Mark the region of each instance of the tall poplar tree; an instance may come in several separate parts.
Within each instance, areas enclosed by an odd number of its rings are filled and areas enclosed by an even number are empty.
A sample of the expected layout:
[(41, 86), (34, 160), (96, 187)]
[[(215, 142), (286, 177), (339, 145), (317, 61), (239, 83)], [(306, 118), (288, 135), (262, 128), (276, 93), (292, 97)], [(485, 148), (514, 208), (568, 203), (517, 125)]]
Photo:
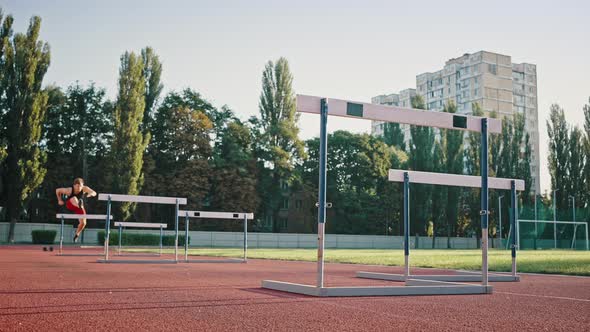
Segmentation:
[[(44, 165), (46, 156), (40, 148), (41, 131), (48, 101), (48, 93), (42, 89), (42, 82), (50, 63), (50, 57), (49, 44), (38, 40), (41, 26), (41, 18), (36, 16), (31, 19), (27, 34), (18, 33), (11, 40), (4, 38), (2, 61), (0, 70), (2, 78), (0, 91), (3, 92), (2, 106), (3, 120), (6, 126), (7, 155), (4, 163), (3, 180), (5, 188), (4, 203), (7, 208), (7, 216), (10, 222), (8, 241), (14, 242), (14, 228), (23, 208), (25, 202), (33, 191), (41, 184), (46, 172)], [(6, 20), (3, 29), (7, 27)]]
[[(459, 130), (442, 130), (443, 145), (444, 151), (444, 170), (446, 173), (457, 174), (463, 174), (463, 148), (464, 132)], [(446, 212), (448, 230), (447, 234), (449, 237), (454, 233), (458, 219), (459, 213), (459, 200), (461, 192), (461, 188), (457, 187), (447, 187), (447, 197)], [(453, 114), (457, 112), (457, 108), (455, 102), (449, 101), (442, 111)]]
[(590, 97), (589, 100), (589, 104), (584, 105), (584, 108), (583, 108), (585, 120), (584, 123), (584, 132), (585, 130), (584, 139), (584, 146), (585, 164), (584, 168), (585, 190), (585, 200), (587, 204), (587, 208), (590, 209)]
[(287, 60), (281, 57), (274, 64), (271, 60), (266, 64), (262, 77), (262, 90), (259, 101), (260, 119), (255, 125), (259, 127), (256, 131), (260, 133), (258, 140), (258, 157), (269, 167), (265, 167), (265, 173), (268, 173), (268, 181), (261, 182), (263, 195), (263, 213), (271, 215), (273, 220), (273, 231), (278, 231), (278, 214), (279, 208), (284, 198), (281, 188), (281, 181), (286, 182), (291, 181), (293, 166), (305, 157), (304, 144), (298, 137), (299, 129), (296, 124), (299, 116), (296, 112), (295, 94), (292, 88), (293, 77)]
[(143, 130), (145, 135), (149, 129), (150, 124), (153, 118), (153, 113), (158, 99), (163, 89), (163, 84), (161, 83), (162, 65), (159, 59), (159, 57), (151, 47), (147, 47), (141, 50), (141, 54), (143, 65), (143, 75), (145, 83), (145, 106), (143, 120)]
[[(568, 150), (570, 154), (568, 163), (569, 185), (567, 192), (567, 199), (571, 194), (575, 199), (576, 207), (583, 207), (585, 202), (585, 188), (587, 179), (583, 177), (585, 157), (584, 153), (583, 140), (584, 139), (582, 130), (577, 126), (576, 126), (570, 130), (570, 137)], [(573, 215), (570, 215), (569, 219), (573, 220)]]
[(568, 166), (569, 154), (569, 132), (568, 125), (565, 118), (564, 111), (558, 104), (552, 104), (550, 110), (550, 118), (547, 122), (547, 128), (549, 139), (549, 154), (548, 158), (549, 166), (549, 170), (551, 177), (551, 190), (558, 190), (556, 194), (556, 200), (555, 204), (557, 209), (565, 209), (567, 205), (567, 181), (569, 165)]
[[(435, 134), (433, 129), (429, 127), (417, 126), (410, 126), (411, 138), (409, 145), (409, 158), (408, 165), (412, 170), (421, 171), (432, 171), (434, 168), (434, 160), (433, 156), (435, 143)], [(411, 221), (410, 225), (412, 234), (416, 233), (425, 234), (426, 228), (426, 224), (430, 217), (432, 189), (432, 185), (417, 185), (412, 186), (411, 203)], [(412, 97), (412, 107), (416, 109), (426, 109), (424, 101), (421, 96)]]
[[(139, 194), (143, 183), (143, 153), (150, 139), (150, 134), (144, 134), (141, 129), (145, 110), (145, 85), (144, 66), (141, 57), (132, 52), (126, 52), (121, 57), (121, 64), (119, 72), (119, 89), (114, 112), (114, 135), (112, 147), (112, 170), (113, 186), (115, 193), (135, 195)], [(135, 205), (130, 203), (121, 203), (116, 211), (118, 217), (126, 221), (132, 215)]]
[(383, 125), (383, 132), (382, 139), (387, 145), (391, 146), (395, 146), (404, 151), (406, 150), (405, 138), (401, 123), (395, 123), (385, 122)]

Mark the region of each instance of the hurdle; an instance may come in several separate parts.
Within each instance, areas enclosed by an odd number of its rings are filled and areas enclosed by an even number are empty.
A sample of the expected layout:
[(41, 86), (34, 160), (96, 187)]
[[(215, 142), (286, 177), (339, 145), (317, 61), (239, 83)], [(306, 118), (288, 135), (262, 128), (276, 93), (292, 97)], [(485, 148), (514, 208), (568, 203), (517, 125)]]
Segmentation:
[[(227, 212), (195, 211), (192, 211), (180, 210), (179, 213), (181, 216), (185, 216), (185, 255), (184, 262), (187, 263), (247, 263), (247, 244), (248, 224), (248, 220), (253, 220), (255, 214), (251, 213)], [(243, 259), (238, 259), (208, 260), (198, 259), (188, 260), (189, 218), (216, 219), (224, 219), (243, 220), (244, 229), (243, 242)]]
[[(161, 256), (163, 247), (163, 229), (167, 228), (167, 224), (155, 223), (148, 223), (126, 222), (115, 222), (114, 225), (115, 227), (119, 227), (118, 255), (119, 256)], [(143, 228), (159, 228), (160, 232), (159, 250), (159, 254), (121, 254), (122, 240), (122, 234), (124, 227)]]
[[(362, 278), (396, 281), (404, 281), (408, 279), (466, 282), (482, 282), (482, 274), (474, 271), (454, 271), (455, 275), (412, 275), (410, 271), (409, 248), (409, 235), (410, 231), (409, 214), (409, 203), (410, 185), (412, 183), (477, 188), (481, 188), (480, 178), (476, 176), (402, 170), (390, 169), (388, 176), (389, 182), (404, 182), (404, 274), (396, 274), (365, 272), (361, 271), (357, 272), (357, 277)], [(511, 190), (511, 206), (514, 212), (510, 220), (512, 229), (516, 229), (514, 226), (517, 217), (516, 191), (522, 191), (526, 188), (523, 180), (500, 178), (489, 178), (488, 186), (491, 189)], [(489, 281), (498, 282), (512, 282), (521, 280), (516, 271), (516, 237), (511, 235), (512, 249), (512, 269), (511, 274), (489, 274)]]
[(84, 254), (80, 253), (76, 254), (71, 253), (65, 254), (63, 252), (64, 227), (65, 219), (73, 219), (80, 220), (78, 219), (97, 220), (107, 220), (107, 216), (108, 217), (112, 218), (112, 216), (92, 214), (83, 215), (79, 214), (68, 214), (60, 213), (56, 215), (56, 219), (61, 219), (60, 232), (60, 237), (59, 250), (57, 255), (62, 256), (101, 256), (101, 254), (90, 254), (88, 253)]
[[(488, 158), (487, 152), (488, 132), (500, 134), (502, 129), (501, 120), (481, 117), (380, 105), (314, 96), (296, 95), (297, 112), (320, 114), (320, 133), (318, 209), (318, 245), (317, 274), (316, 285), (297, 284), (282, 281), (268, 280), (262, 280), (262, 288), (321, 297), (358, 296), (381, 296), (426, 295), (491, 294), (494, 288), (488, 282), (488, 269), (487, 254), (488, 240), (487, 236), (488, 228)], [(327, 161), (327, 123), (328, 115), (332, 115), (359, 119), (372, 120), (477, 132), (481, 132), (481, 186), (482, 198), (481, 202), (482, 248), (482, 284), (468, 284), (453, 282), (406, 279), (404, 286), (342, 287), (324, 287), (324, 239), (326, 216), (326, 183)], [(404, 197), (404, 205), (408, 204), (407, 196)]]
[[(176, 264), (178, 261), (178, 218), (179, 205), (187, 205), (187, 198), (151, 196), (132, 195), (112, 194), (99, 194), (98, 199), (100, 201), (107, 201), (107, 218), (105, 228), (104, 258), (96, 261), (102, 263), (141, 264)], [(175, 205), (175, 243), (174, 247), (175, 251), (175, 258), (172, 260), (109, 260), (110, 219), (110, 215), (112, 202), (126, 202), (137, 203), (160, 204), (168, 204)]]

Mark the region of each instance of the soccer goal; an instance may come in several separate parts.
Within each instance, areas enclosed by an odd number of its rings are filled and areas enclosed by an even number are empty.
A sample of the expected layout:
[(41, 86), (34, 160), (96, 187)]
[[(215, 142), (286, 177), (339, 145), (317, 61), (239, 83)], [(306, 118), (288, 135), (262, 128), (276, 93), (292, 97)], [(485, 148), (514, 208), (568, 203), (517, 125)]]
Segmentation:
[(588, 223), (584, 222), (564, 221), (536, 220), (518, 220), (519, 247), (522, 249), (561, 249), (584, 250), (589, 250), (588, 227)]

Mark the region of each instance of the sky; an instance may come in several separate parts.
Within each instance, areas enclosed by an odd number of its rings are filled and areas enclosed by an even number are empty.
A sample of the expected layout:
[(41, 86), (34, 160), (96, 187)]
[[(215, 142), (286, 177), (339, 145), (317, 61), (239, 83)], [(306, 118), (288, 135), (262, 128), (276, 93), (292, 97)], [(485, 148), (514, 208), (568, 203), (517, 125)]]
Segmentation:
[[(448, 59), (483, 50), (509, 55), (515, 63), (532, 63), (537, 65), (541, 174), (541, 192), (551, 188), (547, 167), (547, 122), (550, 104), (557, 103), (564, 108), (567, 122), (583, 127), (583, 106), (590, 103), (590, 21), (586, 18), (590, 9), (590, 1), (496, 1), (484, 3), (469, 1), (319, 1), (221, 1), (133, 1), (0, 0), (0, 6), (5, 14), (11, 14), (15, 17), (14, 31), (25, 32), (31, 17), (36, 14), (42, 18), (41, 39), (51, 45), (51, 64), (43, 83), (66, 87), (77, 81), (84, 85), (93, 82), (106, 89), (109, 98), (116, 98), (120, 55), (127, 51), (139, 52), (145, 46), (153, 47), (163, 63), (164, 93), (189, 87), (197, 91), (216, 106), (228, 105), (242, 120), (257, 115), (262, 72), (266, 63), (285, 56), (294, 76), (293, 87), (297, 93), (368, 102), (374, 96), (416, 87), (416, 74), (440, 70)], [(329, 131), (342, 130), (370, 133), (370, 121), (332, 118), (328, 122)], [(317, 115), (302, 114), (300, 120), (300, 137), (306, 139), (319, 135), (319, 119)]]

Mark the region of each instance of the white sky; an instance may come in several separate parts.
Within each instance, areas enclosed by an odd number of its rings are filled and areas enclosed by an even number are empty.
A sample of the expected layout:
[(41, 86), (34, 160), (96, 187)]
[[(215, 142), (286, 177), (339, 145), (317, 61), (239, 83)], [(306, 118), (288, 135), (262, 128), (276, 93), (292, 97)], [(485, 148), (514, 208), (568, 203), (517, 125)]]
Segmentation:
[[(39, 15), (43, 18), (41, 39), (51, 44), (52, 62), (44, 83), (66, 87), (77, 80), (84, 85), (93, 80), (100, 87), (105, 87), (110, 98), (115, 98), (120, 54), (127, 50), (137, 51), (148, 45), (153, 47), (163, 62), (163, 82), (167, 91), (191, 87), (217, 106), (228, 104), (243, 120), (258, 113), (258, 103), (261, 87), (261, 74), (266, 62), (284, 56), (289, 60), (294, 77), (294, 87), (297, 93), (317, 95), (369, 102), (372, 96), (414, 87), (416, 74), (441, 69), (447, 59), (483, 50), (512, 55), (512, 61), (537, 64), (541, 152), (541, 191), (549, 189), (550, 181), (546, 168), (547, 144), (546, 121), (551, 103), (558, 103), (565, 109), (567, 121), (583, 126), (583, 106), (590, 96), (590, 20), (586, 17), (590, 11), (590, 2), (574, 1), (496, 1), (485, 3), (469, 1), (426, 1), (400, 3), (391, 1), (202, 1), (57, 1), (0, 0), (0, 7), (15, 17), (15, 31), (24, 32), (32, 15)], [(330, 118), (329, 130), (344, 129), (356, 132), (370, 132), (370, 122)], [(306, 139), (319, 134), (319, 119), (313, 115), (301, 115), (301, 138)]]

